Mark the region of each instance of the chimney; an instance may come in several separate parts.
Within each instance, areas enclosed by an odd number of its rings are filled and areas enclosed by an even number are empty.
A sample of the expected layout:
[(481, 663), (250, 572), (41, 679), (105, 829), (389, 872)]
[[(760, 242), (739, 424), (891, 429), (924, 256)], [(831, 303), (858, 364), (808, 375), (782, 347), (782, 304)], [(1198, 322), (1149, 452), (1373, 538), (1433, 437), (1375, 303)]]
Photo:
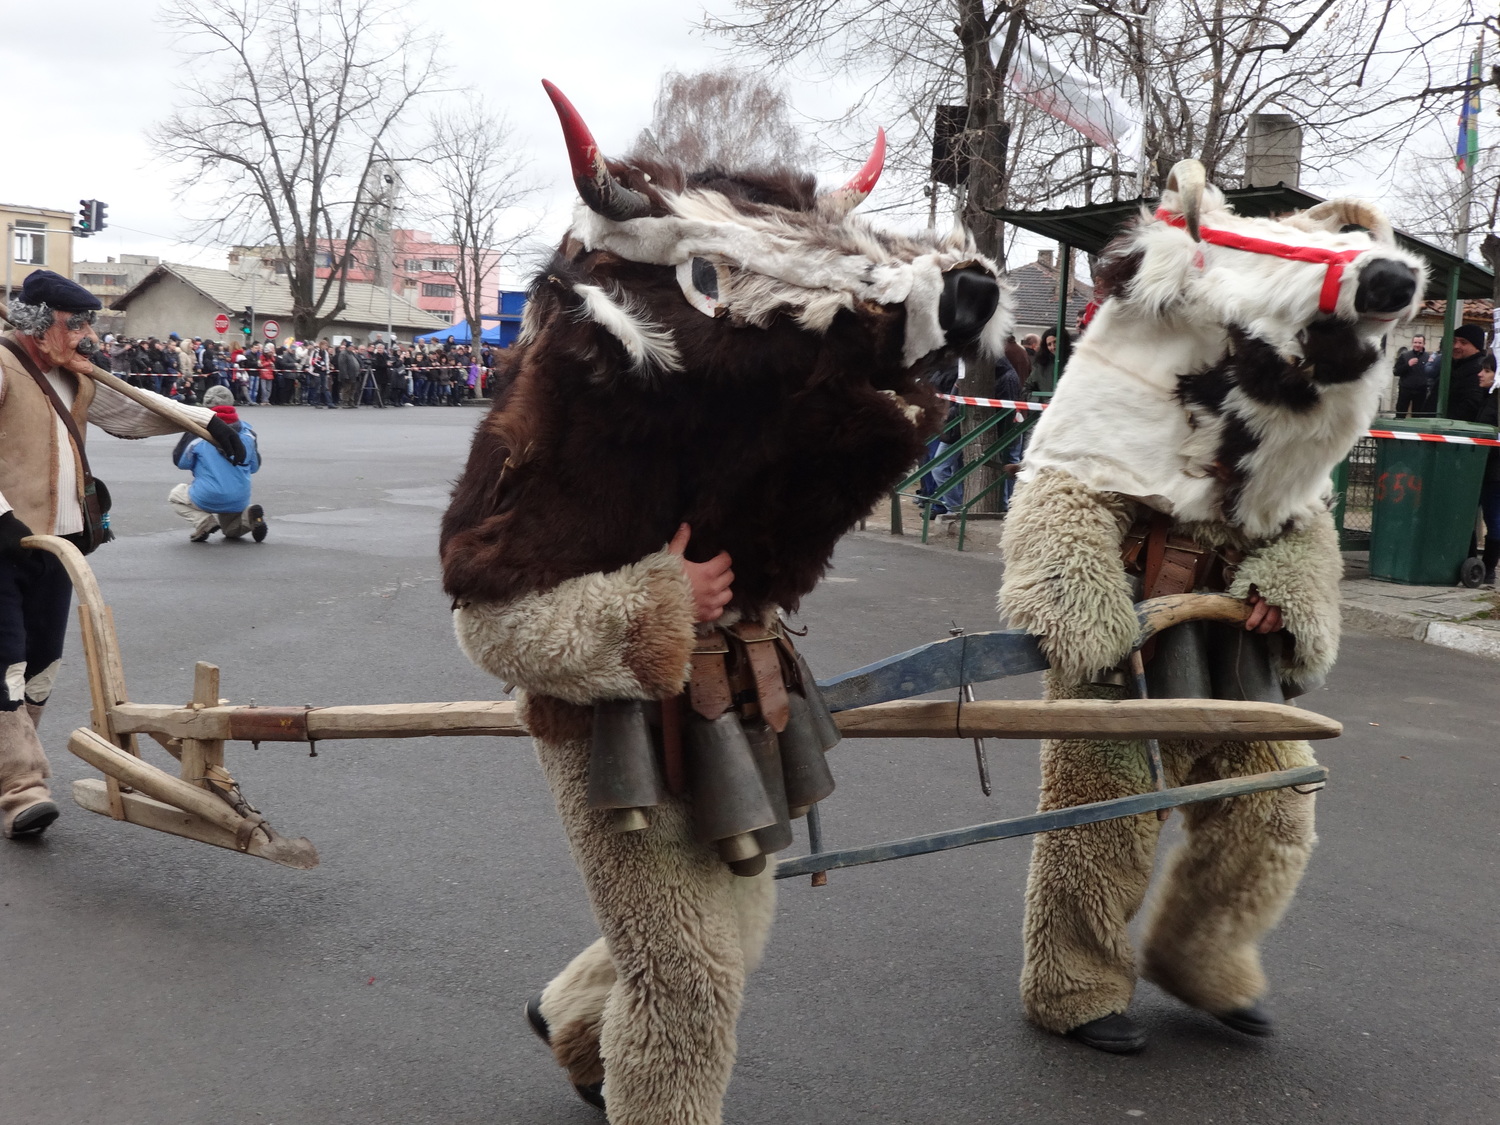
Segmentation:
[(1250, 114), (1247, 124), (1245, 169), (1243, 187), (1271, 187), (1280, 182), (1292, 187), (1299, 187), (1302, 144), (1302, 132), (1292, 116), (1284, 114)]
[(1037, 263), (1049, 271), (1054, 269), (1054, 251), (1050, 249), (1044, 249), (1038, 251)]

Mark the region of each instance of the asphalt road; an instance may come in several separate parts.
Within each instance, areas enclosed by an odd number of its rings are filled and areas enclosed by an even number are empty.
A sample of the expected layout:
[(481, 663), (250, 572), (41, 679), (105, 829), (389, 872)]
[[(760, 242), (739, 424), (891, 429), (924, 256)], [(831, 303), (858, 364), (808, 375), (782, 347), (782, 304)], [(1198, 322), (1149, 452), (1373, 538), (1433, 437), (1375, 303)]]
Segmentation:
[[(596, 933), (528, 743), (514, 738), (321, 743), (316, 759), (297, 746), (230, 744), (228, 765), (276, 827), (316, 842), (323, 865), (304, 873), (90, 815), (67, 801), (69, 781), (91, 772), (64, 749), (67, 730), (87, 723), (86, 685), (75, 631), (44, 730), (65, 814), (38, 845), (0, 843), (0, 1122), (63, 1125), (403, 1125), (421, 1122), (559, 1125), (600, 1120), (569, 1089), (522, 1019), (521, 1003)], [(1272, 1041), (1249, 1041), (1143, 984), (1133, 1009), (1152, 1032), (1151, 1047), (1134, 1059), (1105, 1056), (1030, 1028), (1016, 998), (1027, 844), (1018, 840), (833, 874), (826, 889), (785, 882), (767, 963), (751, 982), (725, 1118), (734, 1123), (1180, 1122), (1185, 1123), (1500, 1122), (1500, 969), (1496, 958), (1500, 665), (1414, 642), (1350, 636), (1331, 684), (1309, 704), (1345, 722), (1347, 735), (1319, 750), (1334, 777), (1319, 803), (1321, 843), (1298, 900), (1265, 951), (1280, 1032)], [(94, 467), (113, 489), (118, 540), (93, 557), (121, 636), (130, 695), (138, 701), (185, 702), (198, 658), (221, 665), (223, 694), (235, 701), (291, 704), (492, 698), (501, 686), (469, 665), (453, 645), (435, 557), (436, 523), (478, 411), (416, 408), (351, 413), (265, 408), (250, 413), (268, 460), (255, 485), (272, 525), (267, 543), (193, 545), (166, 505), (172, 440), (91, 440)], [(830, 578), (804, 605), (805, 651), (822, 675), (946, 634), (949, 622), (993, 628), (994, 557), (922, 550), (871, 532), (845, 540)], [(1037, 779), (1035, 743), (990, 743), (996, 797), (980, 796), (968, 743), (860, 741), (834, 752), (839, 788), (824, 812), (831, 845), (865, 842), (1031, 811)], [(1006, 695), (1035, 697), (1031, 676), (995, 686)]]

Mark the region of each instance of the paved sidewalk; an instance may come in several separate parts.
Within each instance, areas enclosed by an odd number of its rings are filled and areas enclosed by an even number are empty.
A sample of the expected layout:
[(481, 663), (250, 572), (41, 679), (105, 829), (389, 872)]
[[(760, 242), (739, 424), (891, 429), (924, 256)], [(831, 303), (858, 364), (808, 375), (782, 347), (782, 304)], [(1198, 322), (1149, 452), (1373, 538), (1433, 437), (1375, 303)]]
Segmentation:
[[(1368, 578), (1368, 552), (1346, 552), (1341, 604), (1344, 627), (1354, 632), (1407, 638), (1500, 660), (1500, 592), (1460, 587), (1407, 586)], [(955, 551), (959, 529), (955, 521), (932, 521), (927, 544), (921, 544), (922, 516), (913, 503), (903, 503), (903, 535), (899, 540), (889, 535), (889, 506), (883, 503), (867, 520), (864, 533), (938, 551)], [(965, 553), (992, 557), (997, 555), (1002, 522), (994, 517), (969, 521), (965, 536)]]
[(1350, 552), (1346, 554), (1346, 575), (1341, 587), (1344, 627), (1361, 632), (1409, 638), (1500, 660), (1500, 592), (1460, 587), (1408, 586), (1368, 578), (1367, 552)]

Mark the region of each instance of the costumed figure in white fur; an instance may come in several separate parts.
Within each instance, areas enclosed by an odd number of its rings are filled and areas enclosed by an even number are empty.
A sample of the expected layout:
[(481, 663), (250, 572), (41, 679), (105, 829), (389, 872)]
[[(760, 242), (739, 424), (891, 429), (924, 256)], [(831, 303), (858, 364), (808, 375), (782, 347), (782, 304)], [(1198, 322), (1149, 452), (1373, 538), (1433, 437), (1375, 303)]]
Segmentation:
[[(1163, 634), (1146, 669), (1152, 695), (1282, 700), (1320, 681), (1337, 657), (1341, 560), (1330, 510), (1330, 473), (1373, 419), (1386, 373), (1383, 340), (1395, 321), (1412, 315), (1426, 285), (1423, 263), (1395, 246), (1390, 225), (1373, 206), (1339, 199), (1275, 220), (1236, 216), (1194, 160), (1175, 167), (1157, 213), (1144, 214), (1105, 251), (1097, 277), (1101, 307), (1076, 348), (1029, 449), (1004, 533), (1000, 610), (1010, 623), (1038, 635), (1049, 661), (1048, 698), (1123, 698), (1122, 665), (1138, 632), (1134, 600), (1169, 593), (1222, 590), (1251, 603), (1245, 626), (1183, 624)], [(1169, 859), (1147, 929), (1138, 972), (1170, 993), (1249, 1035), (1271, 1034), (1258, 943), (1285, 913), (1315, 843), (1312, 794), (1285, 789), (1185, 807), (1185, 841)], [(1138, 970), (1127, 927), (1145, 897), (1160, 827), (1155, 813), (1038, 835), (1028, 881), (1022, 998), (1033, 1022), (1103, 1050), (1129, 1054), (1145, 1046), (1144, 1031), (1128, 1014)], [(1141, 742), (1069, 739), (1042, 742), (1042, 809), (1124, 797), (1150, 788)], [(1165, 742), (1161, 747), (1169, 786), (1313, 764), (1305, 741), (1241, 743)]]
[(916, 240), (876, 230), (849, 213), (876, 183), (884, 143), (846, 187), (819, 194), (812, 177), (783, 170), (691, 173), (667, 164), (605, 161), (577, 113), (551, 84), (583, 203), (552, 261), (532, 285), (514, 365), (515, 380), (480, 427), (443, 527), (442, 556), (460, 646), (476, 664), (514, 686), (602, 933), (527, 1006), (527, 1016), (579, 1092), (618, 1125), (716, 1125), (736, 1053), (735, 1028), (746, 978), (761, 956), (775, 907), (767, 856), (791, 843), (791, 822), (833, 789), (824, 754), (838, 734), (780, 620), (820, 579), (839, 537), (907, 472), (944, 416), (923, 375), (964, 347), (1000, 355), (1010, 326), (996, 267), (964, 235)]

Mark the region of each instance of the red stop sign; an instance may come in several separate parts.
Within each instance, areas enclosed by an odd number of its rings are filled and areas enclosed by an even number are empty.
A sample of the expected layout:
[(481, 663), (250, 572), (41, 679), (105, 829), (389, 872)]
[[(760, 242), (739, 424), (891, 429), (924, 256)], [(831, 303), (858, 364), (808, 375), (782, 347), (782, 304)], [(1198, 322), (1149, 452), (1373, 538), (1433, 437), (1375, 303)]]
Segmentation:
[(217, 333), (222, 334), (227, 332), (229, 325), (229, 320), (226, 314), (220, 313), (215, 317), (214, 326)]

